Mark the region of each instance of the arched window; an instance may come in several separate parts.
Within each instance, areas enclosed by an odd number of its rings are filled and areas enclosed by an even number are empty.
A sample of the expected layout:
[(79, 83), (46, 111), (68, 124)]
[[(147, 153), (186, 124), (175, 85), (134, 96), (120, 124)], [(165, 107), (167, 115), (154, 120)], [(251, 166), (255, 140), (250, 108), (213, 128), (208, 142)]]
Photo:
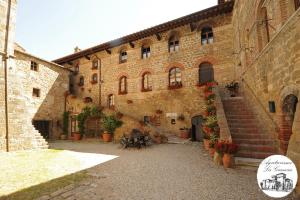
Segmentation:
[(296, 11), (299, 7), (300, 9), (300, 0), (294, 0), (295, 2), (295, 9)]
[[(261, 5), (257, 8), (259, 9), (257, 13), (257, 22), (258, 20), (257, 27), (257, 34), (258, 48), (259, 52), (269, 43), (270, 39), (269, 26), (269, 22), (268, 15), (266, 7), (261, 7)], [(261, 1), (261, 3), (259, 4), (261, 4), (265, 1)]]
[(92, 84), (96, 84), (98, 81), (98, 76), (95, 72), (95, 74), (93, 74), (91, 78), (91, 82)]
[(176, 67), (175, 67), (171, 69), (170, 68), (169, 75), (169, 89), (174, 89), (183, 87), (182, 86), (182, 77), (180, 68)]
[(98, 69), (100, 66), (100, 60), (96, 58), (94, 60), (93, 58), (92, 65), (92, 69)]
[(177, 35), (174, 35), (170, 37), (169, 42), (169, 51), (170, 53), (179, 51), (179, 39)]
[(126, 50), (122, 50), (121, 52), (120, 50), (120, 58), (119, 59), (120, 63), (123, 63), (127, 61), (127, 51)]
[(113, 93), (112, 95), (111, 93), (108, 97), (108, 107), (110, 108), (114, 108), (115, 104), (115, 101)]
[(150, 73), (148, 72), (147, 72), (143, 74), (142, 79), (142, 92), (152, 91), (152, 78)]
[(79, 85), (80, 86), (84, 86), (84, 77), (82, 75), (79, 80), (78, 86)]
[(122, 76), (119, 81), (119, 94), (127, 94), (127, 77), (126, 76)]
[(205, 62), (205, 63), (200, 64), (199, 69), (199, 81), (200, 85), (202, 85), (208, 82), (214, 81), (214, 71), (213, 66), (209, 63)]
[(213, 38), (213, 31), (211, 27), (204, 27), (203, 29), (202, 27), (201, 34), (201, 44), (204, 45), (208, 44), (212, 44), (214, 39)]
[(143, 59), (149, 58), (151, 54), (151, 50), (149, 45), (143, 45), (141, 49), (142, 56), (142, 60)]

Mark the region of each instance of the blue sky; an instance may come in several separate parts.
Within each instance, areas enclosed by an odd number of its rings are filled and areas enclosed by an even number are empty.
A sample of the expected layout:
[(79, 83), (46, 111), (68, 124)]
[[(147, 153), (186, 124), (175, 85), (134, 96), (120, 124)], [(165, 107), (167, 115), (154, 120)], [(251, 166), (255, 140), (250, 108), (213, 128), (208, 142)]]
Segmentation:
[(30, 53), (46, 59), (51, 60), (73, 53), (75, 45), (83, 49), (144, 29), (207, 8), (217, 4), (217, 0), (122, 0), (59, 0), (19, 0), (17, 14), (16, 41)]

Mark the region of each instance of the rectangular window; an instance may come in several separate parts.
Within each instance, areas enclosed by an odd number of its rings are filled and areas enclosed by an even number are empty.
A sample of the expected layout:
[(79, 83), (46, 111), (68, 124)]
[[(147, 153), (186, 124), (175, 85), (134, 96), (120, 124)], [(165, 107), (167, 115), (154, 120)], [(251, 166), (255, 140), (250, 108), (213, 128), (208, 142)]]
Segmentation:
[(33, 89), (32, 96), (35, 97), (40, 97), (40, 89), (34, 88)]
[(38, 64), (36, 62), (32, 61), (31, 62), (31, 70), (34, 71), (38, 71)]

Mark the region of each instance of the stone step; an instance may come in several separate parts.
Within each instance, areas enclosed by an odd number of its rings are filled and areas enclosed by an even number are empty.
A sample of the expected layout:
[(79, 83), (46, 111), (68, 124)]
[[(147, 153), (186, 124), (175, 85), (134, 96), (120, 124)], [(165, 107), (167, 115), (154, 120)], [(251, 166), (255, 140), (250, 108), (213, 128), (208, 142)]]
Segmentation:
[(265, 134), (245, 134), (237, 133), (239, 134), (233, 133), (231, 133), (232, 137), (234, 140), (239, 139), (265, 139), (269, 140), (267, 139), (272, 139), (269, 135)]
[(239, 150), (243, 151), (244, 150), (252, 152), (256, 151), (263, 152), (273, 152), (275, 155), (276, 151), (276, 148), (274, 146), (266, 145), (261, 145), (245, 144), (241, 143), (237, 146), (239, 146)]
[(263, 159), (264, 159), (272, 155), (274, 155), (274, 153), (272, 152), (263, 152), (251, 151), (253, 152), (248, 151), (240, 150), (242, 151), (237, 151), (239, 152), (235, 155), (238, 157), (248, 158)]
[(249, 119), (251, 120), (255, 120), (255, 116), (253, 115), (245, 115), (233, 114), (229, 114), (225, 112), (226, 118), (229, 120), (235, 120), (240, 119), (245, 120)]
[(235, 128), (247, 128), (251, 129), (253, 128), (257, 128), (257, 123), (252, 122), (252, 123), (243, 122), (239, 123), (232, 123), (228, 122), (229, 127), (232, 128), (230, 127)]
[(239, 157), (235, 157), (235, 164), (238, 166), (245, 166), (254, 167), (258, 169), (258, 168), (260, 164), (263, 160), (263, 159), (247, 158)]
[(246, 144), (261, 145), (275, 145), (275, 143), (273, 139), (262, 139), (264, 140), (260, 139), (234, 139), (234, 142), (238, 144)]
[(246, 134), (261, 134), (261, 133), (258, 128), (254, 128), (238, 127), (233, 127), (229, 126), (230, 130), (232, 133), (236, 133), (237, 135), (237, 133)]

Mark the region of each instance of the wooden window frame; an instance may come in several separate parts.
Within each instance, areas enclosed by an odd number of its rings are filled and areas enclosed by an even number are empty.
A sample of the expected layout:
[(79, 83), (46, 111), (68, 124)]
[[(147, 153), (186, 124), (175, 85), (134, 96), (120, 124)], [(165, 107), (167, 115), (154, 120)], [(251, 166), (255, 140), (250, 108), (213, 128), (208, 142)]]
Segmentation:
[[(169, 72), (169, 84), (168, 89), (177, 89), (182, 88), (183, 84), (182, 86), (182, 70), (178, 67), (174, 67), (170, 69)], [(171, 81), (172, 75), (173, 77), (172, 71), (175, 70), (174, 75), (175, 81), (173, 82)], [(178, 76), (179, 73), (179, 78)], [(180, 71), (177, 71), (178, 70)], [(177, 80), (178, 79), (180, 80)]]
[[(206, 45), (213, 44), (214, 42), (214, 37), (213, 28), (210, 26), (205, 26), (207, 27), (203, 27), (201, 31), (201, 45)], [(205, 29), (211, 29), (211, 31), (208, 31), (204, 32)], [(210, 35), (211, 33), (211, 37)]]
[(123, 63), (127, 62), (128, 56), (128, 55), (126, 50), (122, 50), (121, 52), (120, 50), (119, 61), (120, 64)]
[(151, 49), (150, 45), (143, 45), (141, 49), (141, 57), (142, 59), (146, 59), (151, 57)]
[(91, 78), (91, 84), (97, 84), (98, 82), (98, 74), (94, 73)]
[(84, 76), (81, 76), (79, 79), (78, 87), (79, 86), (84, 86), (84, 81), (85, 83), (84, 78)]
[(115, 107), (115, 99), (114, 94), (110, 94), (109, 96), (108, 94), (108, 108), (110, 109), (114, 109)]
[[(207, 82), (214, 81), (214, 69), (212, 64), (208, 62), (204, 62), (199, 65), (198, 74), (198, 83), (199, 81), (198, 85), (205, 85)], [(205, 68), (210, 69), (212, 73), (211, 75), (213, 80), (211, 80), (204, 82), (200, 81), (202, 80), (201, 75), (201, 67), (202, 69)]]
[[(126, 76), (122, 76), (121, 78), (120, 76), (119, 83), (119, 95), (124, 95), (128, 93), (127, 82), (127, 77)], [(124, 87), (125, 87), (123, 91), (122, 88), (123, 78), (124, 80)]]
[(38, 72), (39, 70), (39, 64), (37, 62), (33, 61), (31, 61), (30, 66), (31, 71), (33, 71)]
[(96, 59), (93, 59), (92, 64), (92, 70), (97, 70), (100, 66), (100, 61), (97, 57)]
[(146, 88), (145, 83), (145, 76), (151, 76), (151, 73), (149, 72), (145, 72), (142, 76), (142, 90), (140, 91), (144, 92), (148, 92), (152, 91), (152, 86), (149, 82), (149, 78), (146, 80), (148, 80), (147, 83), (148, 81), (147, 86)]
[(33, 88), (32, 92), (32, 96), (35, 98), (40, 98), (40, 96), (41, 92), (39, 88)]

